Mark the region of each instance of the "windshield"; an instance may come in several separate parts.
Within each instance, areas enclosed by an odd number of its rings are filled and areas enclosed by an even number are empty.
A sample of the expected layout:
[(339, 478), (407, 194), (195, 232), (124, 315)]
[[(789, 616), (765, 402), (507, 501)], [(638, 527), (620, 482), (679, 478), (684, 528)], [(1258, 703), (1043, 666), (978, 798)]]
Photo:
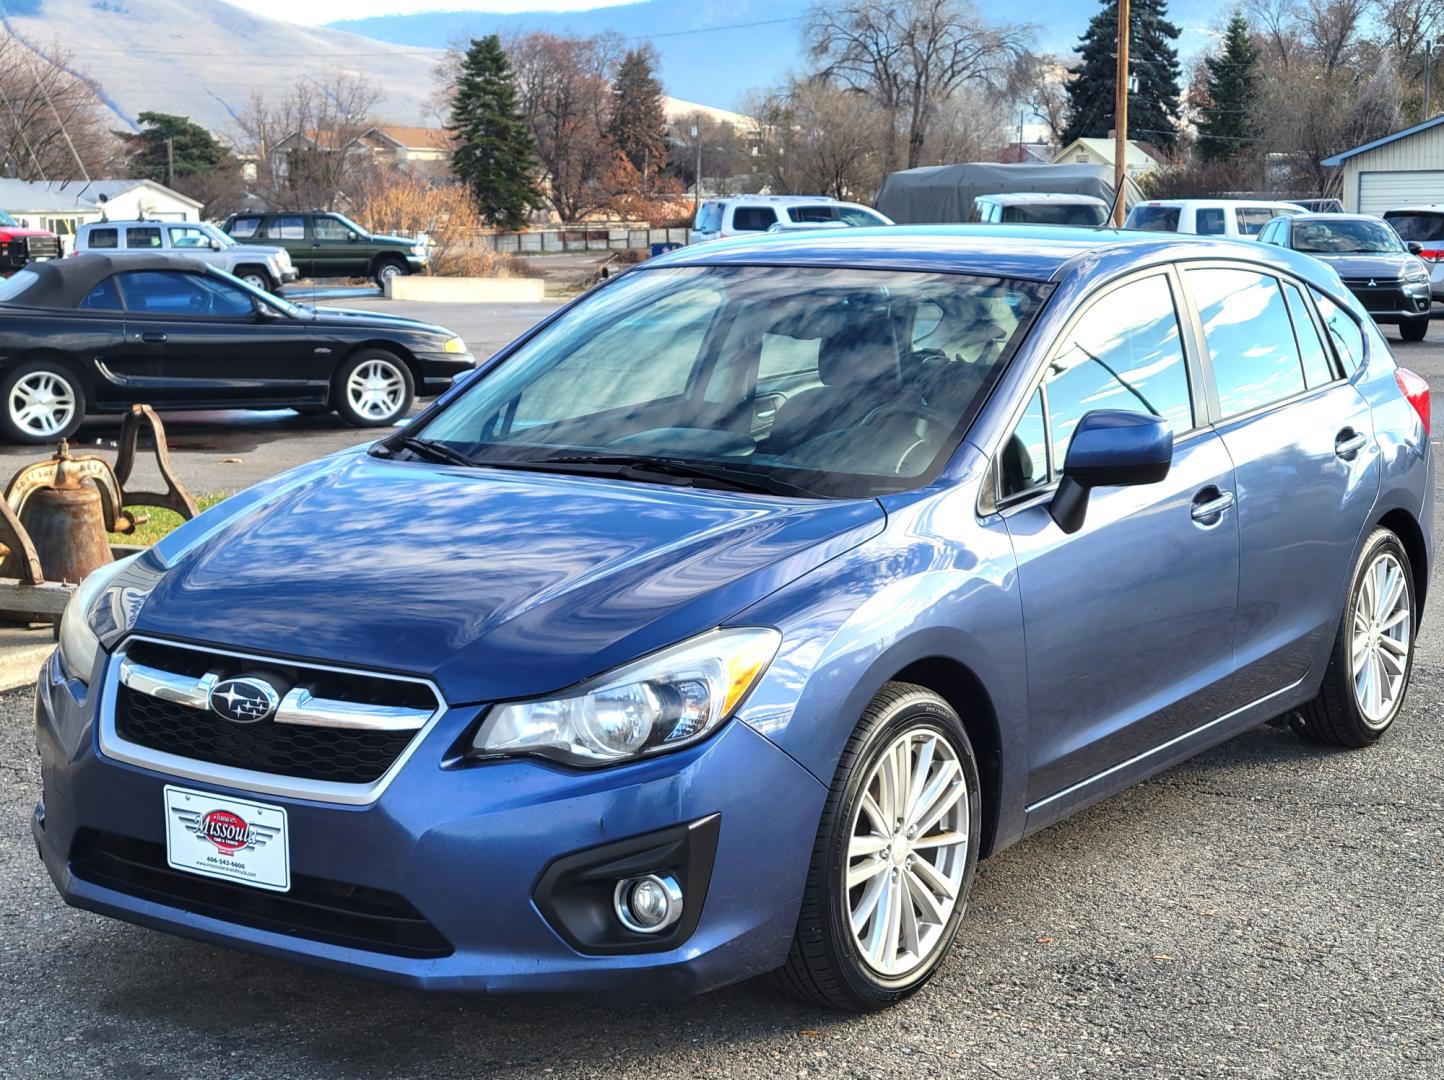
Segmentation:
[(1434, 213), (1405, 211), (1386, 214), (1386, 221), (1404, 241), (1433, 242), (1444, 240), (1444, 213)]
[(1174, 232), (1178, 231), (1180, 216), (1180, 208), (1176, 206), (1154, 206), (1140, 205), (1133, 208), (1125, 222), (1125, 229)]
[(1395, 232), (1387, 223), (1363, 220), (1309, 221), (1296, 220), (1292, 226), (1292, 247), (1298, 251), (1317, 254), (1396, 254), (1404, 251), (1404, 246)]
[(0, 226), (18, 227), (18, 223), (13, 217), (3, 210), (0, 210)]
[(0, 303), (8, 302), (23, 293), (38, 280), (38, 275), (32, 270), (22, 269), (17, 271), (7, 278), (0, 278)]
[(776, 267), (700, 267), (633, 271), (571, 309), (473, 384), (424, 426), (405, 429), (408, 437), (417, 436), (478, 464), (543, 468), (548, 461), (577, 465), (592, 460), (685, 463), (787, 484), (819, 496), (864, 497), (915, 486), (940, 469), (1046, 295), (1047, 286), (1004, 279), (943, 274)]
[(1103, 224), (1107, 214), (1106, 208), (1097, 204), (1049, 202), (1004, 206), (1003, 221), (1007, 223), (1022, 223), (1085, 226), (1097, 226)]

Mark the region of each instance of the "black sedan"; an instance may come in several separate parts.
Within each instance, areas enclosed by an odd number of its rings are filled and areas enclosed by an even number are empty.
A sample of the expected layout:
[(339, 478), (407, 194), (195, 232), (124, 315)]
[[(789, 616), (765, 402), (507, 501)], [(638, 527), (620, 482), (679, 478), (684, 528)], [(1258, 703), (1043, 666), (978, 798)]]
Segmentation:
[(357, 426), (384, 426), (406, 415), (415, 396), (437, 395), (476, 363), (460, 338), (440, 326), (372, 312), (298, 306), (196, 261), (170, 257), (86, 255), (31, 265), (0, 282), (0, 434), (14, 441), (42, 444), (73, 434), (87, 413), (122, 412), (141, 401), (161, 410), (289, 407), (305, 412), (333, 410)]
[(1263, 229), (1258, 240), (1306, 253), (1332, 266), (1378, 324), (1397, 324), (1403, 340), (1422, 341), (1428, 332), (1432, 304), (1429, 267), (1418, 257), (1419, 244), (1406, 245), (1388, 223), (1370, 216), (1331, 213), (1297, 215), (1272, 219)]

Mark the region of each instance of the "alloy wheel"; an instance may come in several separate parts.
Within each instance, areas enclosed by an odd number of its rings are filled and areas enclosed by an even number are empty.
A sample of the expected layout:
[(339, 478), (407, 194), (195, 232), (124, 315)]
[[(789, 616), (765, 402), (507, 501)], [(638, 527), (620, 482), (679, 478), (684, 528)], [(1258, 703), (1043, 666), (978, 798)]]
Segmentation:
[(1382, 727), (1389, 721), (1404, 691), (1409, 662), (1412, 628), (1412, 604), (1403, 566), (1393, 553), (1386, 551), (1378, 555), (1361, 576), (1354, 608), (1351, 639), (1351, 671), (1356, 705), (1365, 722), (1372, 727)]
[(970, 812), (967, 785), (956, 751), (935, 728), (917, 726), (898, 736), (880, 757), (867, 780), (850, 829), (844, 884), (845, 903), (854, 944), (866, 966), (887, 979), (904, 978), (924, 965), (944, 940), (945, 932), (960, 898), (967, 864)]
[(351, 406), (362, 417), (373, 420), (384, 420), (400, 412), (406, 397), (405, 381), (401, 372), (394, 363), (374, 358), (358, 365), (347, 380), (347, 393)]
[(8, 404), (11, 420), (21, 431), (38, 436), (54, 436), (64, 430), (74, 417), (76, 409), (76, 394), (72, 384), (55, 372), (42, 370), (29, 373), (17, 380), (10, 392)]

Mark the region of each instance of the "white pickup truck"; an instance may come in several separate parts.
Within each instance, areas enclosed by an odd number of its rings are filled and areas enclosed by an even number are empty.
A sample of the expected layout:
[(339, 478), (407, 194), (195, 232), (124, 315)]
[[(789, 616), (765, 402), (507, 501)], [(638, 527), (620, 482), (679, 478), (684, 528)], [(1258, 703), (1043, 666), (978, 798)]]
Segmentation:
[(255, 287), (274, 292), (298, 276), (288, 253), (283, 248), (239, 243), (215, 226), (205, 223), (139, 220), (135, 221), (104, 221), (83, 225), (76, 235), (75, 253), (97, 252), (112, 256), (129, 253), (150, 255), (172, 253), (201, 261), (232, 274)]

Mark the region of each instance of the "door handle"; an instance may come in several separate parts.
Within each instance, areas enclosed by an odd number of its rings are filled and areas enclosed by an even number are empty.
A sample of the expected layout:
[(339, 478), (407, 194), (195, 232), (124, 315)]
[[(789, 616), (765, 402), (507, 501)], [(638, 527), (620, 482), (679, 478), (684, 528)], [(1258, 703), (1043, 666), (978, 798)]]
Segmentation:
[(1207, 487), (1197, 493), (1191, 506), (1191, 516), (1195, 522), (1206, 525), (1214, 525), (1220, 516), (1234, 505), (1235, 497), (1231, 492), (1223, 491), (1215, 487)]
[(167, 335), (162, 332), (145, 332), (139, 335), (140, 340), (146, 343), (160, 344), (167, 342)]
[(1337, 456), (1346, 460), (1350, 460), (1366, 445), (1367, 437), (1364, 433), (1356, 432), (1351, 428), (1345, 428), (1336, 436), (1335, 451)]

